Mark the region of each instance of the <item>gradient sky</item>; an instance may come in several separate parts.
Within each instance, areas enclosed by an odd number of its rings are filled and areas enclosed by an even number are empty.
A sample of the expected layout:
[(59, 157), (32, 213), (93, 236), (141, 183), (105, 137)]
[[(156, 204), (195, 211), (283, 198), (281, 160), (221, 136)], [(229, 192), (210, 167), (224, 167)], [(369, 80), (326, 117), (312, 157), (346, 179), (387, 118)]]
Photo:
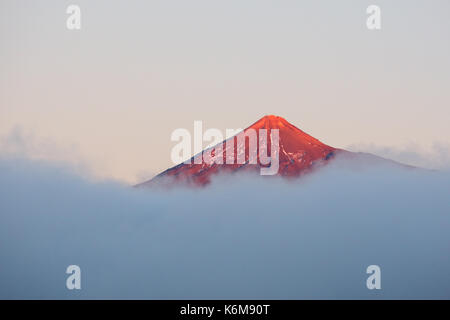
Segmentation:
[[(329, 145), (344, 148), (351, 145), (366, 144), (401, 148), (406, 145), (429, 146), (436, 142), (450, 145), (450, 25), (448, 0), (420, 1), (298, 1), (241, 1), (130, 1), (44, 0), (38, 1), (0, 0), (0, 137), (2, 153), (17, 147), (31, 156), (82, 163), (98, 177), (110, 177), (132, 183), (141, 181), (170, 166), (171, 132), (180, 126), (192, 130), (194, 120), (203, 120), (204, 126), (222, 129), (246, 127), (266, 114), (279, 114), (298, 127)], [(366, 27), (366, 7), (374, 3), (381, 7), (382, 30), (370, 32)], [(72, 31), (66, 29), (66, 8), (70, 3), (81, 6), (82, 30)]]

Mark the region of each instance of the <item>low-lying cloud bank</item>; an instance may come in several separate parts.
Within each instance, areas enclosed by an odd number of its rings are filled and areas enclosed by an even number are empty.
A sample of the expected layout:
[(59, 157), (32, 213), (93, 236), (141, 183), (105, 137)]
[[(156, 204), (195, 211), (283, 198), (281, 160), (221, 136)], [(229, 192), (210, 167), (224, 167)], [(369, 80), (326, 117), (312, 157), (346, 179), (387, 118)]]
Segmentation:
[[(132, 188), (111, 182), (93, 183), (71, 174), (69, 170), (47, 163), (1, 158), (0, 166), (0, 298), (155, 298), (159, 299), (188, 298), (212, 299), (221, 298), (285, 299), (318, 298), (344, 299), (403, 298), (450, 298), (450, 173), (414, 170), (382, 165), (361, 166), (356, 169), (344, 161), (338, 161), (301, 180), (287, 181), (271, 177), (245, 177), (221, 178), (206, 189), (145, 190)], [(81, 290), (66, 290), (66, 267), (73, 264), (80, 265), (82, 275)], [(381, 290), (368, 290), (366, 286), (366, 267), (373, 264), (381, 266)]]

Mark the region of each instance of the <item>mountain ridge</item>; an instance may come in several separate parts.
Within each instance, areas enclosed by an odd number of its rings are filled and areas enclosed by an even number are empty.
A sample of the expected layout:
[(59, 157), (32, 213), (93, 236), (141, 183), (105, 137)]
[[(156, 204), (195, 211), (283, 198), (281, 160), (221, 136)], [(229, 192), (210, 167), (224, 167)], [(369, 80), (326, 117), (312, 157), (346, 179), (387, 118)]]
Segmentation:
[[(137, 185), (136, 187), (151, 186), (165, 178), (170, 178), (173, 183), (204, 186), (210, 183), (213, 176), (222, 173), (252, 172), (269, 166), (260, 162), (261, 149), (265, 146), (267, 154), (272, 156), (272, 130), (278, 129), (279, 141), (278, 155), (279, 163), (276, 175), (290, 178), (297, 177), (310, 172), (326, 164), (340, 154), (353, 158), (359, 157), (363, 153), (356, 153), (333, 147), (323, 143), (292, 124), (282, 117), (274, 115), (265, 115), (241, 132), (191, 157), (189, 163), (180, 163), (162, 172), (149, 180)], [(222, 146), (222, 154), (217, 157), (222, 157), (223, 163), (219, 164), (211, 161), (205, 161), (205, 152), (209, 151), (213, 156)], [(252, 158), (250, 154), (252, 130), (257, 132), (256, 163), (252, 163)], [(267, 134), (266, 145), (262, 142), (264, 132)], [(232, 164), (227, 162), (227, 155), (234, 160)], [(194, 163), (199, 156), (202, 156), (201, 163)], [(240, 134), (244, 136), (244, 140), (238, 143)], [(233, 145), (233, 149), (228, 149), (227, 142)], [(245, 159), (244, 163), (237, 163), (239, 159)], [(390, 161), (379, 157), (373, 156), (379, 159)]]

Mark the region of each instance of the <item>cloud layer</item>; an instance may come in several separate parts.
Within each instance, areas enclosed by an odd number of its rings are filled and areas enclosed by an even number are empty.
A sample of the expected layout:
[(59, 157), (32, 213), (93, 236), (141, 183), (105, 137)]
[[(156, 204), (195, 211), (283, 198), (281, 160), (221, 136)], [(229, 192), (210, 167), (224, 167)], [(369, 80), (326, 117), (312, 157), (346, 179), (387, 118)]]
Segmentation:
[[(448, 197), (450, 186), (450, 173), (412, 170), (380, 165), (354, 167), (345, 161), (338, 161), (301, 180), (285, 181), (272, 177), (222, 177), (205, 189), (141, 190), (111, 182), (93, 183), (74, 175), (66, 168), (49, 163), (2, 157), (0, 163), (0, 298), (155, 298), (159, 299), (188, 298), (210, 299), (223, 298), (286, 299), (309, 298), (362, 298), (450, 298), (450, 207)], [(80, 265), (82, 274), (82, 289), (70, 291), (65, 288), (67, 265)], [(373, 264), (380, 265), (382, 274), (382, 290), (366, 289), (366, 267)]]

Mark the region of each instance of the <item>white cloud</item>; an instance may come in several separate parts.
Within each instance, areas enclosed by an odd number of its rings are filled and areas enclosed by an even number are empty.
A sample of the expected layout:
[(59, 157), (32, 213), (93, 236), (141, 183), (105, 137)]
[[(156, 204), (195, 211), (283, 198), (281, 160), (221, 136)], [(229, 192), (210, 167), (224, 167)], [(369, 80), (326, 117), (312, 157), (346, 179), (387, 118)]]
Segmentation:
[[(345, 162), (338, 161), (301, 180), (287, 181), (272, 177), (246, 177), (220, 178), (206, 189), (145, 190), (126, 187), (115, 183), (92, 183), (74, 175), (63, 168), (47, 163), (16, 159), (12, 160), (1, 158), (0, 163), (0, 298), (312, 298), (449, 298), (450, 280), (450, 207), (448, 197), (450, 186), (450, 173), (412, 170), (376, 165), (355, 170)], [(377, 293), (366, 288), (366, 267), (373, 264), (380, 265), (382, 274), (382, 290)], [(68, 291), (65, 286), (67, 265), (80, 265), (82, 273), (82, 290)]]

